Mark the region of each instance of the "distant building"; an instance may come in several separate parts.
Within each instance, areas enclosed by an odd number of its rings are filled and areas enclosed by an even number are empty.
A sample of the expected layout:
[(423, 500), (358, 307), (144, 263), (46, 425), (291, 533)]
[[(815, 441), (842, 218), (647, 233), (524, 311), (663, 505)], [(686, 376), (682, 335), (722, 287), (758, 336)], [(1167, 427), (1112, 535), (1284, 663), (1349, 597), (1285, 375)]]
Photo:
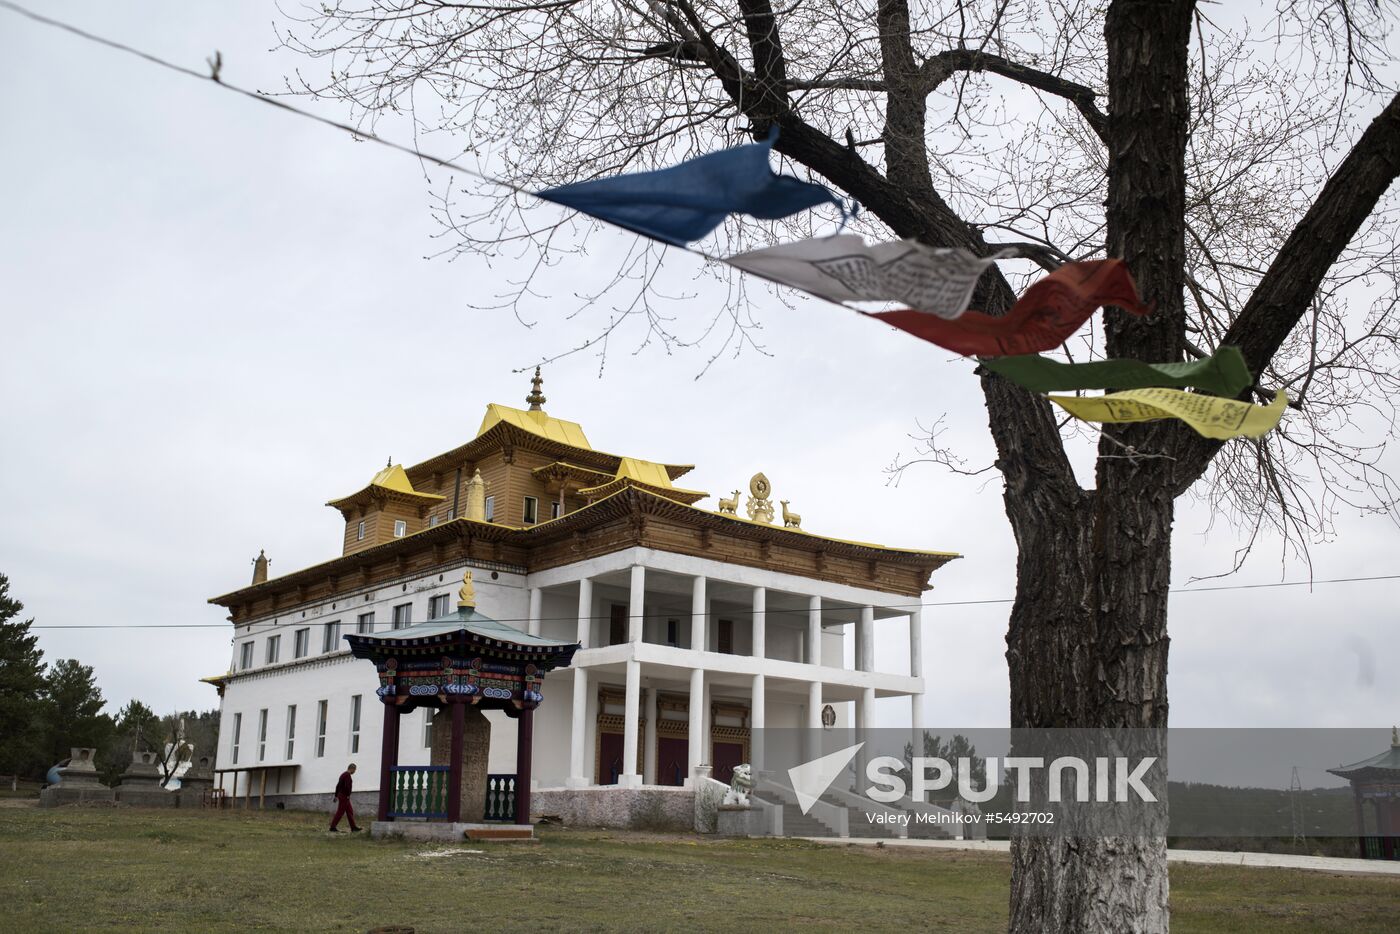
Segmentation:
[[(920, 599), (933, 572), (956, 554), (892, 548), (810, 534), (785, 504), (771, 502), (767, 478), (754, 476), (746, 502), (735, 492), (711, 510), (696, 505), (709, 495), (675, 485), (692, 467), (608, 454), (594, 448), (579, 425), (546, 414), (538, 371), (524, 410), (491, 403), (474, 439), (410, 468), (390, 463), (360, 490), (330, 502), (346, 519), (341, 557), (275, 577), (260, 554), (251, 585), (211, 599), (229, 610), (233, 629), (231, 670), (211, 681), (222, 693), (219, 767), (225, 791), (279, 796), (327, 795), (348, 761), (357, 761), (356, 790), (378, 787), (381, 724), (374, 669), (351, 658), (343, 635), (391, 630), (453, 613), (463, 571), (472, 570), (480, 612), (533, 634), (582, 644), (570, 667), (549, 675), (534, 730), (534, 787), (689, 785), (695, 763), (711, 764), (719, 780), (751, 756), (750, 731), (763, 727), (820, 727), (827, 704), (844, 724), (867, 724), (875, 697), (909, 697), (914, 727), (921, 725)], [(874, 629), (889, 625), (908, 632), (913, 660), (907, 672), (874, 671)], [(406, 766), (429, 763), (432, 724), (425, 709), (402, 721), (398, 762)], [(490, 772), (511, 773), (515, 763), (514, 727), (494, 712)], [(854, 626), (854, 658), (846, 656), (844, 633)]]

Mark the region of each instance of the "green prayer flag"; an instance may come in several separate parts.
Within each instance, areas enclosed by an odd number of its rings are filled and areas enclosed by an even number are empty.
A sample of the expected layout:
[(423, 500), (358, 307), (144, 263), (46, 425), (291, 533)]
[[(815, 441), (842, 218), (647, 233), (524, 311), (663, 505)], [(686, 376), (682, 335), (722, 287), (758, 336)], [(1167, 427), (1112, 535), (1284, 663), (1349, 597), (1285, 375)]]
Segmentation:
[(1129, 359), (1117, 359), (1079, 363), (1065, 363), (1039, 355), (1026, 355), (979, 359), (982, 366), (1034, 392), (1055, 392), (1097, 389), (1129, 390), (1147, 388), (1196, 388), (1221, 397), (1233, 398), (1252, 384), (1253, 380), (1242, 355), (1236, 347), (1225, 345), (1208, 358), (1186, 362), (1151, 364)]

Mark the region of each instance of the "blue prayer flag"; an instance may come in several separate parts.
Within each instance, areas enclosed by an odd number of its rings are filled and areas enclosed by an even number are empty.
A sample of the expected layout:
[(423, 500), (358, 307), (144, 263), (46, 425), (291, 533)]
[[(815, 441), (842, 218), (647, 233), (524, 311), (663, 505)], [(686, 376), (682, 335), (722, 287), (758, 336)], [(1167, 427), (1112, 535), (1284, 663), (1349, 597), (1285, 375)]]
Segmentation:
[(774, 173), (769, 164), (769, 153), (778, 133), (775, 125), (765, 141), (731, 148), (692, 159), (666, 169), (571, 184), (536, 192), (537, 196), (666, 243), (683, 246), (708, 234), (730, 213), (745, 213), (760, 219), (778, 219), (824, 203), (833, 203), (846, 214), (843, 203), (825, 186)]

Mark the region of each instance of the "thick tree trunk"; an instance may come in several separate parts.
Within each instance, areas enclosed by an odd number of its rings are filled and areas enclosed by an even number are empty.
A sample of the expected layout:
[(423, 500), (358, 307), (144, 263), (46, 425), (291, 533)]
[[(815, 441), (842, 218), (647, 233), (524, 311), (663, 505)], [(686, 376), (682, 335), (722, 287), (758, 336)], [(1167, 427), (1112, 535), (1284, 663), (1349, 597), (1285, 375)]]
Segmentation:
[[(1167, 604), (1175, 484), (1171, 457), (1181, 427), (1168, 422), (1105, 429), (1099, 448), (1095, 490), (1075, 497), (1037, 495), (1008, 482), (1005, 504), (1019, 548), (1017, 596), (1007, 635), (1012, 727), (1161, 729), (1167, 725)], [(1193, 3), (1188, 0), (1115, 0), (1104, 22), (1109, 75), (1107, 253), (1125, 259), (1145, 297), (1157, 304), (1153, 315), (1138, 320), (1115, 310), (1105, 313), (1107, 355), (1154, 361), (1179, 361), (1184, 335), (1184, 153), (1188, 129), (1188, 54)], [(1017, 932), (1072, 931), (1076, 932), (1167, 931), (1169, 922), (1165, 810), (1132, 837), (1021, 838), (1014, 841), (1010, 928)]]

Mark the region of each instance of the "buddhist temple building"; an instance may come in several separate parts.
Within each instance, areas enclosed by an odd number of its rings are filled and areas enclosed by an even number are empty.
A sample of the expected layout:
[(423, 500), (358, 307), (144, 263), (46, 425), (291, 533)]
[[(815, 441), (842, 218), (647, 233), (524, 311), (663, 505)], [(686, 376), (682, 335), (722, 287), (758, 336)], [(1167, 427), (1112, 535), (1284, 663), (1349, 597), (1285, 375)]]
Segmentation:
[(1400, 730), (1392, 726), (1390, 746), (1380, 753), (1365, 760), (1327, 770), (1349, 782), (1353, 793), (1359, 855), (1363, 859), (1400, 860)]
[[(540, 681), (510, 705), (481, 705), (491, 733), (488, 773), (493, 779), (514, 780), (522, 741), (531, 743), (528, 785), (538, 792), (691, 785), (701, 765), (723, 782), (740, 762), (762, 763), (749, 737), (763, 727), (870, 726), (876, 698), (908, 698), (911, 726), (922, 727), (922, 597), (934, 572), (958, 555), (825, 537), (802, 526), (820, 521), (821, 503), (803, 503), (804, 518), (777, 499), (763, 473), (751, 477), (747, 497), (729, 493), (717, 500), (682, 483), (692, 466), (610, 454), (595, 448), (580, 425), (548, 414), (538, 370), (524, 409), (490, 403), (473, 438), (413, 466), (390, 462), (358, 490), (328, 502), (345, 519), (341, 555), (300, 570), (274, 574), (260, 554), (250, 584), (210, 599), (230, 613), (232, 650), (228, 673), (207, 680), (220, 691), (222, 714), (217, 767), (224, 792), (240, 799), (320, 808), (349, 761), (357, 762), (356, 791), (379, 793), (383, 763), (429, 768), (442, 759), (447, 689), (433, 690), (441, 702), (403, 703), (386, 744), (381, 688), (388, 658), (440, 639), (484, 640), (529, 662)], [(876, 655), (877, 636), (908, 640), (910, 662), (888, 671)], [(451, 670), (458, 662), (424, 647), (422, 658)], [(459, 604), (465, 576), (472, 590), (471, 607)], [(529, 707), (533, 728), (522, 734), (517, 721)], [(477, 684), (453, 669), (451, 684)]]

